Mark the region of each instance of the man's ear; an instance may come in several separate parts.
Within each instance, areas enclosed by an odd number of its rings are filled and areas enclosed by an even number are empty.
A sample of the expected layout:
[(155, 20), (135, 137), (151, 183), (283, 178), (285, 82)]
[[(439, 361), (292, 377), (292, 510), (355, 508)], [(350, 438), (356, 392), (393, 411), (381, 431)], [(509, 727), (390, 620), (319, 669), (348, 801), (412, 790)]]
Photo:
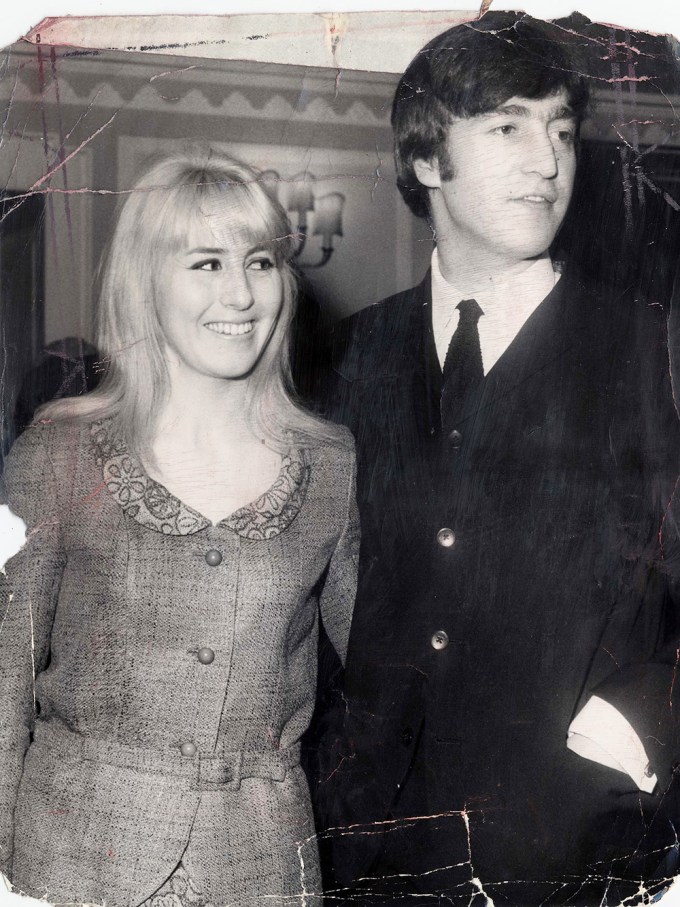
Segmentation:
[(441, 180), (439, 164), (436, 154), (431, 159), (427, 160), (420, 158), (414, 159), (413, 163), (414, 171), (419, 182), (426, 187), (432, 189), (441, 187)]

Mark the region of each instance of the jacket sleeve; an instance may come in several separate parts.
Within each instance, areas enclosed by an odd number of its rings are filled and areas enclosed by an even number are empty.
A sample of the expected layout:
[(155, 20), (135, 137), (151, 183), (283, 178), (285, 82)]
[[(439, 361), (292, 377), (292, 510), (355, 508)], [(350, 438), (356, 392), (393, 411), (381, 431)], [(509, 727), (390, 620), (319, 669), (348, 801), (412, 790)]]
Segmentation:
[[(320, 600), (321, 614), (325, 631), (344, 667), (347, 650), (351, 620), (356, 596), (359, 555), (360, 535), (359, 517), (356, 499), (356, 460), (352, 446), (347, 471), (347, 482), (345, 496), (345, 519), (344, 526), (333, 553)], [(351, 435), (347, 431), (347, 437), (351, 440)]]
[(658, 307), (646, 307), (649, 314), (660, 313), (654, 317), (648, 317), (638, 336), (640, 351), (637, 356), (641, 392), (638, 412), (640, 488), (650, 502), (651, 526), (649, 547), (642, 556), (650, 597), (643, 597), (640, 616), (644, 619), (644, 611), (648, 609), (650, 620), (655, 618), (653, 601), (661, 601), (663, 606), (656, 649), (652, 657), (637, 664), (630, 664), (613, 673), (591, 691), (617, 709), (634, 729), (644, 748), (649, 762), (649, 771), (656, 775), (661, 789), (666, 786), (680, 755), (680, 422), (676, 403), (678, 389), (673, 387), (672, 350), (665, 317)]
[(0, 575), (0, 869), (11, 877), (14, 808), (23, 768), (23, 763), (36, 713), (35, 678), (47, 663), (51, 630), (64, 561), (60, 538), (56, 482), (46, 443), (49, 428), (38, 426), (29, 430), (17, 441), (8, 458), (5, 479), (7, 502), (13, 513), (22, 518), (28, 527), (25, 546), (6, 563)]

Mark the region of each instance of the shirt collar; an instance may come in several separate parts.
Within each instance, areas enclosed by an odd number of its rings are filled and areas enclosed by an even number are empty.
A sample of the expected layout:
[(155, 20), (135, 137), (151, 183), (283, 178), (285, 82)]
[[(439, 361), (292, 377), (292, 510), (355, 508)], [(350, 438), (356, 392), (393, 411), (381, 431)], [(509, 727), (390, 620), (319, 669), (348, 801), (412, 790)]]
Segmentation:
[[(487, 287), (482, 286), (474, 296), (484, 314), (478, 324), (481, 352), (486, 375), (508, 348), (527, 320), (554, 288), (559, 278), (559, 272), (547, 256), (534, 262), (520, 274), (508, 275), (507, 279), (489, 281)], [(435, 247), (432, 259), (432, 331), (438, 360), (442, 367), (451, 338), (458, 322), (457, 306), (462, 299), (471, 297), (448, 282), (441, 273), (437, 249)]]
[[(496, 281), (489, 281), (487, 288), (480, 287), (474, 296), (486, 315), (491, 316), (501, 306), (505, 308), (509, 299), (516, 300), (521, 309), (533, 310), (551, 291), (559, 278), (558, 270), (548, 256), (537, 260), (522, 272)], [(433, 251), (431, 268), (432, 278), (432, 300), (433, 308), (454, 308), (463, 298), (470, 298), (470, 294), (463, 293), (453, 284), (448, 282), (441, 273), (437, 247)], [(508, 318), (512, 318), (511, 311), (507, 311)]]

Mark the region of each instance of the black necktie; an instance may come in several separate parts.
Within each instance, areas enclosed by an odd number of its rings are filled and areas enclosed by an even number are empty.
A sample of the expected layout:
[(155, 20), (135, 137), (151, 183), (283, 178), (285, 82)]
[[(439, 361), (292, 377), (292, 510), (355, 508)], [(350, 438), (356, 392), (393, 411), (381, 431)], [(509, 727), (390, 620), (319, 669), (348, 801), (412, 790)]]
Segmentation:
[(450, 429), (457, 409), (467, 390), (483, 378), (484, 374), (478, 327), (478, 320), (484, 313), (475, 299), (468, 299), (460, 302), (457, 307), (460, 313), (457, 327), (450, 341), (442, 371), (442, 384), (441, 407), (442, 424), (445, 430)]

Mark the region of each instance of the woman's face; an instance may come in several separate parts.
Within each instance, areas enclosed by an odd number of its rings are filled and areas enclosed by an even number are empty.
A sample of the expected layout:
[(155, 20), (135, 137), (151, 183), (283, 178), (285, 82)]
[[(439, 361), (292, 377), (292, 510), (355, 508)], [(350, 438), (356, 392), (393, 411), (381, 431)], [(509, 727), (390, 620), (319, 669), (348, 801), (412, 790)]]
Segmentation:
[(238, 379), (247, 376), (257, 365), (270, 339), (281, 311), (283, 298), (283, 277), (272, 252), (263, 245), (254, 243), (237, 212), (221, 210), (193, 220), (177, 250), (168, 254), (162, 262), (156, 286), (156, 309), (170, 359), (181, 367), (211, 378)]

